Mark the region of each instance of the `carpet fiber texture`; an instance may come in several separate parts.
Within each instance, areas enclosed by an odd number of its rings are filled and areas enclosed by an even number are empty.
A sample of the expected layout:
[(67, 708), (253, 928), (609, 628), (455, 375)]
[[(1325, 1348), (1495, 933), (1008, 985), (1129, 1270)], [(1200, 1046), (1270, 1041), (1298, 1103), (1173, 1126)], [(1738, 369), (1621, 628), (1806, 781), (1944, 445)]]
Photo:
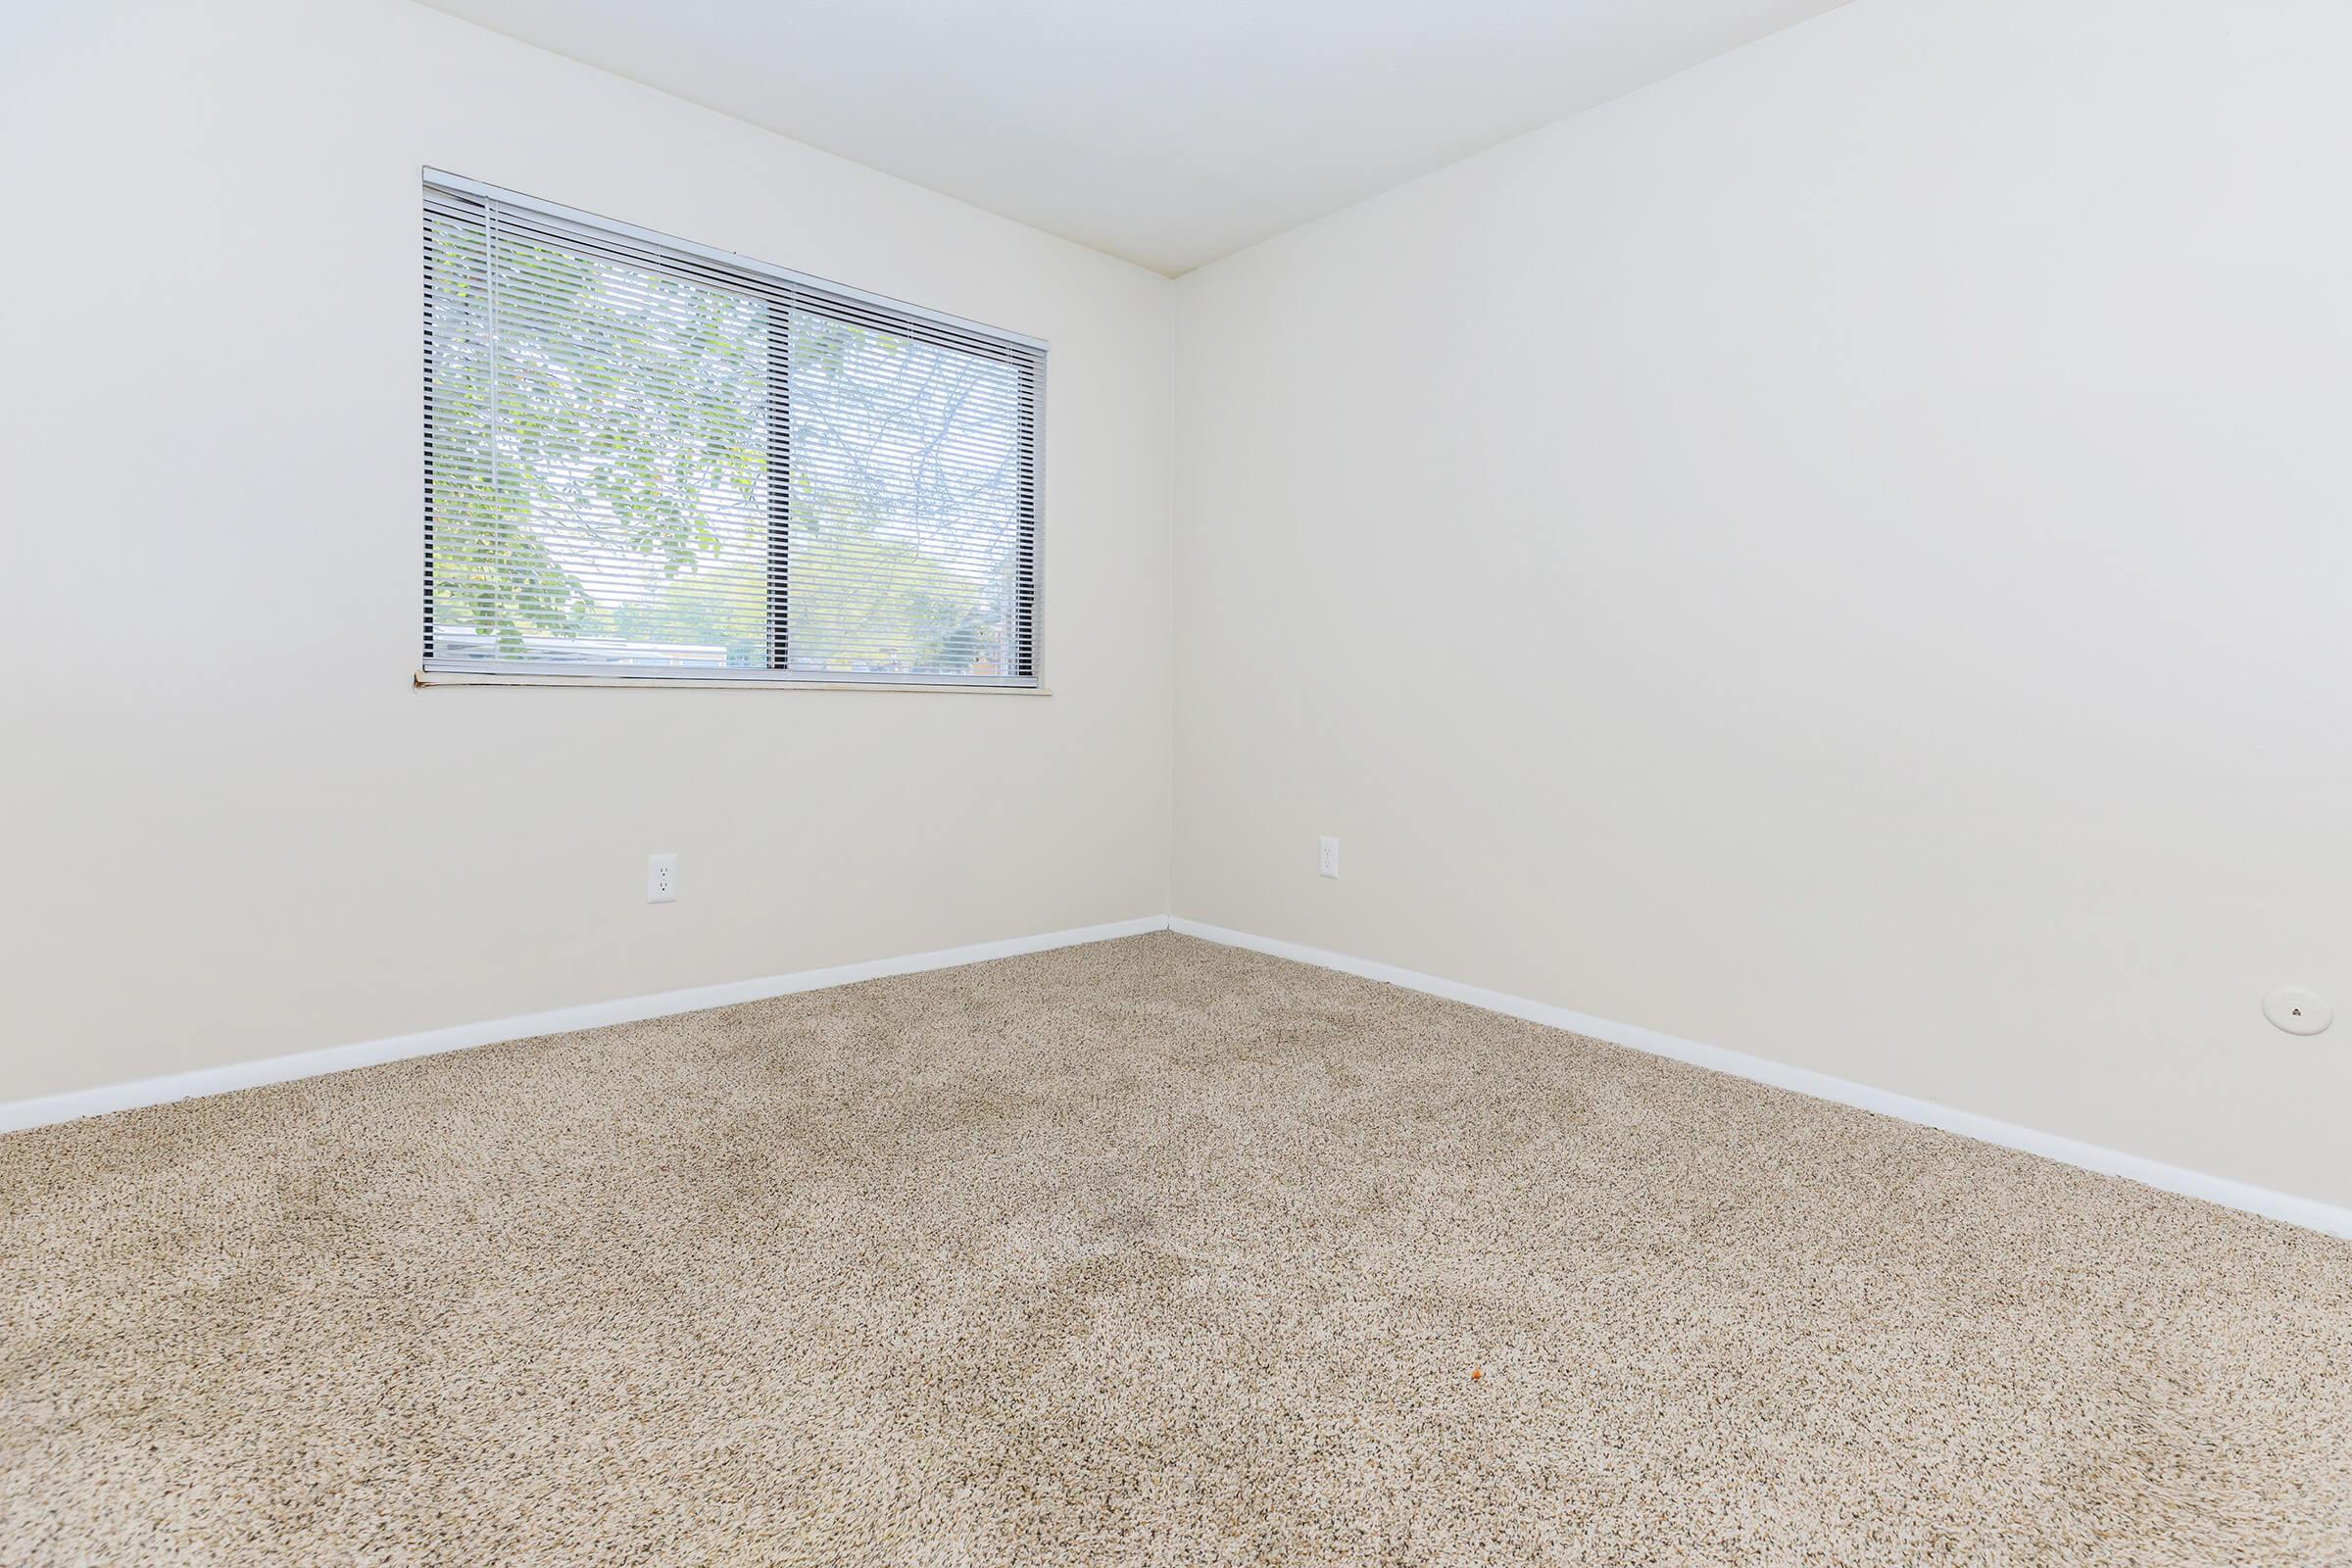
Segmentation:
[(1164, 934), (391, 1065), (0, 1138), (0, 1564), (2320, 1564), (2352, 1562), (2352, 1245), (1365, 981)]

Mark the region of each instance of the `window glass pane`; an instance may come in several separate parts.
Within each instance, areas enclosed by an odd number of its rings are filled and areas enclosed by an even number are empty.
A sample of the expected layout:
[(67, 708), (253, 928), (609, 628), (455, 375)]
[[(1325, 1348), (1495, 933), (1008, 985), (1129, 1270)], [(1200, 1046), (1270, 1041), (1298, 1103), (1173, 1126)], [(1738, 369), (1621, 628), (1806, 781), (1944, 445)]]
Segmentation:
[(435, 218), (427, 226), (432, 466), (430, 475), (432, 652), (434, 659), (755, 667), (767, 662), (768, 306), (757, 297), (695, 283), (489, 224)]
[(792, 484), (788, 594), (791, 665), (811, 671), (1019, 675), (1016, 623), (1025, 455), (1021, 375), (1012, 364), (805, 311), (792, 313), (791, 428)]

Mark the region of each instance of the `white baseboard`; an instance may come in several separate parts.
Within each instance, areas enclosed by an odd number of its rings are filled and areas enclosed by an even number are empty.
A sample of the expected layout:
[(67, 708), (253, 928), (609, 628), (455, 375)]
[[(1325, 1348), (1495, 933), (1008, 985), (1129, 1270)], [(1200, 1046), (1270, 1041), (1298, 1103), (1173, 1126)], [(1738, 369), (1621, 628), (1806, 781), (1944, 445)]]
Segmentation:
[(1166, 929), (1167, 917), (1153, 916), (795, 973), (639, 996), (472, 1023), (4, 1103), (0, 1103), (0, 1133), (353, 1069), (394, 1060), (727, 1005), (895, 975), (951, 967)]
[(1176, 917), (1157, 915), (921, 954), (569, 1006), (0, 1104), (0, 1133), (506, 1041), (564, 1033), (1164, 930), (1327, 968), (1462, 1003), (1768, 1085), (1931, 1127), (2351, 1240), (2352, 1209), (2202, 1173), (1729, 1050), (1388, 964)]
[(1714, 1046), (1383, 963), (1206, 924), (1175, 916), (1167, 924), (1178, 933), (1388, 983), (1735, 1076), (1941, 1130), (2335, 1236), (2352, 1239), (2352, 1209), (2179, 1167)]

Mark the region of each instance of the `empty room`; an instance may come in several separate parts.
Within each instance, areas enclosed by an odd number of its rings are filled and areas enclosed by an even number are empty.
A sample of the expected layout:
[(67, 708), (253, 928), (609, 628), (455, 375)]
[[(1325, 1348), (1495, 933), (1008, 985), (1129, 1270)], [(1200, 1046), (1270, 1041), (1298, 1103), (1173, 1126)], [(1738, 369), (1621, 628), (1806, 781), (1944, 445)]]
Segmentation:
[(2352, 1566), (2352, 11), (2339, 0), (15, 0), (0, 7), (0, 539), (19, 652), (0, 775), (0, 1568), (654, 1568)]

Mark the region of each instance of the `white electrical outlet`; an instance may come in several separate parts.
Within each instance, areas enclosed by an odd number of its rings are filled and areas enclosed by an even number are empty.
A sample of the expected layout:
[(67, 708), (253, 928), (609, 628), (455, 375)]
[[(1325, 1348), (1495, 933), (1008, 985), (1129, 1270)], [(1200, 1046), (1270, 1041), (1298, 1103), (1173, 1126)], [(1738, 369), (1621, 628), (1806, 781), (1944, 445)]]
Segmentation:
[(1340, 874), (1340, 844), (1336, 837), (1322, 836), (1319, 843), (1318, 872), (1322, 877), (1337, 879)]
[(678, 896), (678, 857), (674, 852), (648, 856), (646, 902), (653, 904), (675, 902)]

